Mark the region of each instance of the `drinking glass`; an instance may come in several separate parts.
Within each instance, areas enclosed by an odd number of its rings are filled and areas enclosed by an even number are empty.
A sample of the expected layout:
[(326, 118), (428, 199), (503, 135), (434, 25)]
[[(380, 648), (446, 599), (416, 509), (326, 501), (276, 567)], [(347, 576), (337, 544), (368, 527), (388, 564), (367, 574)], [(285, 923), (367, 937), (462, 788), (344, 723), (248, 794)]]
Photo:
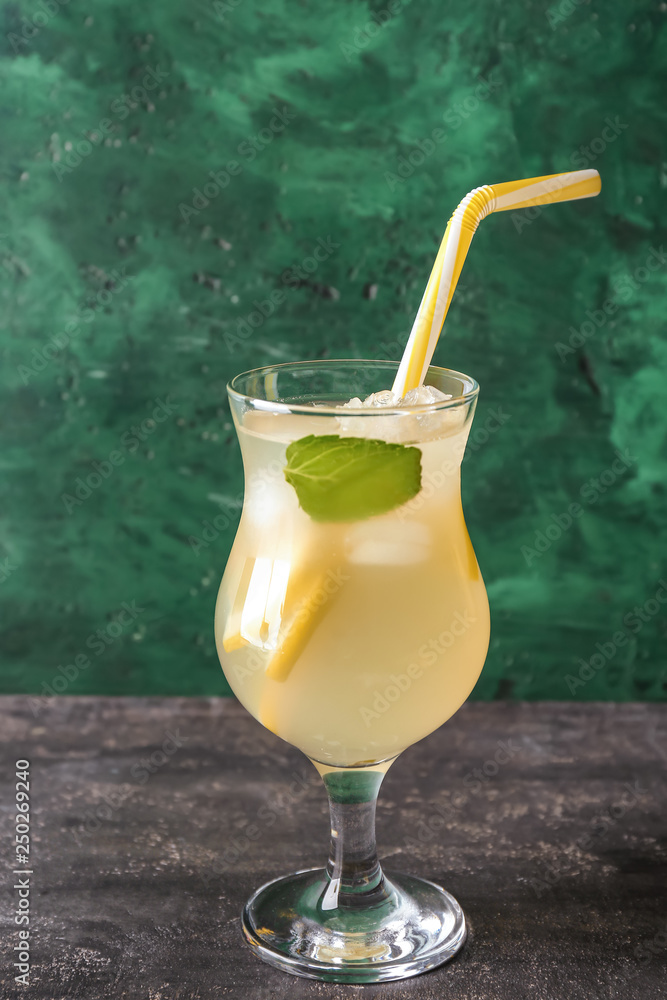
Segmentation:
[[(246, 474), (243, 513), (219, 591), (216, 612), (216, 644), (225, 674), (237, 698), (264, 726), (305, 753), (323, 778), (330, 804), (331, 844), (327, 867), (283, 876), (259, 888), (245, 905), (242, 924), (246, 939), (264, 961), (292, 974), (326, 981), (365, 983), (405, 978), (435, 967), (452, 957), (466, 940), (465, 917), (455, 898), (430, 880), (381, 870), (375, 847), (375, 806), (382, 778), (401, 751), (438, 728), (463, 704), (481, 672), (489, 641), (489, 613), (485, 589), (464, 521), (460, 496), (460, 468), (479, 390), (474, 378), (431, 366), (424, 381), (452, 397), (433, 404), (397, 408), (340, 408), (351, 396), (363, 398), (392, 384), (398, 365), (382, 361), (338, 360), (275, 365), (238, 375), (227, 388)], [(364, 491), (375, 469), (370, 462), (343, 467), (364, 440), (392, 465), (368, 508), (358, 518), (330, 503), (337, 478), (355, 471), (348, 489)], [(316, 460), (304, 462), (299, 473), (320, 492), (317, 509), (300, 494), (289, 475), (294, 447), (327, 450), (328, 474)], [(419, 478), (406, 502), (400, 502), (401, 472), (393, 469), (402, 461), (419, 465)]]

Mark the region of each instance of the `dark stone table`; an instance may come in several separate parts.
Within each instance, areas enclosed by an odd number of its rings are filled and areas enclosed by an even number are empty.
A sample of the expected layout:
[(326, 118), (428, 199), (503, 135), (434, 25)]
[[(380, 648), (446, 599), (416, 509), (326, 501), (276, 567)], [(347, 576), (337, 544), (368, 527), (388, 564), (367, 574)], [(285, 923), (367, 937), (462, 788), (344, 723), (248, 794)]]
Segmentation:
[[(218, 998), (336, 998), (356, 995), (467, 1000), (596, 1000), (600, 998), (658, 998), (667, 996), (666, 707), (642, 704), (470, 703), (445, 727), (405, 753), (385, 778), (378, 811), (378, 844), (387, 868), (408, 870), (443, 883), (461, 902), (469, 919), (470, 937), (462, 953), (446, 967), (403, 983), (358, 987), (315, 983), (282, 974), (258, 962), (242, 940), (238, 913), (253, 888), (275, 875), (324, 862), (329, 834), (323, 787), (308, 760), (260, 727), (232, 700), (67, 698), (37, 704), (24, 697), (0, 698), (2, 754), (3, 962), (0, 993), (3, 997), (175, 1000)], [(14, 763), (23, 757), (30, 761), (32, 845), (30, 887), (30, 987), (15, 987), (8, 956), (18, 937), (14, 921)], [(252, 841), (242, 831), (248, 822), (260, 828)]]

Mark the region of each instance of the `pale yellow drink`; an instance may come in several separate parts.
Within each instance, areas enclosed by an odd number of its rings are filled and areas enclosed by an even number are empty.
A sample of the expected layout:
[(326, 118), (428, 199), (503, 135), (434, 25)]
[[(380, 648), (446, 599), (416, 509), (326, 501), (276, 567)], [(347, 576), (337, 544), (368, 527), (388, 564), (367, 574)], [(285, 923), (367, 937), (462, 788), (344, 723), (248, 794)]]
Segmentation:
[[(460, 466), (469, 426), (459, 409), (432, 415), (438, 423), (414, 434), (432, 439), (410, 441), (421, 449), (422, 489), (413, 500), (385, 514), (350, 523), (316, 523), (301, 509), (294, 489), (284, 478), (286, 446), (307, 434), (350, 434), (375, 438), (396, 430), (391, 417), (351, 418), (342, 427), (337, 418), (249, 411), (237, 425), (245, 466), (246, 494), (241, 523), (220, 588), (216, 611), (216, 643), (226, 676), (239, 701), (264, 725), (317, 761), (342, 767), (391, 758), (444, 723), (466, 700), (482, 669), (489, 642), (489, 613), (485, 589), (464, 521), (460, 496)], [(407, 436), (401, 425), (398, 441)]]

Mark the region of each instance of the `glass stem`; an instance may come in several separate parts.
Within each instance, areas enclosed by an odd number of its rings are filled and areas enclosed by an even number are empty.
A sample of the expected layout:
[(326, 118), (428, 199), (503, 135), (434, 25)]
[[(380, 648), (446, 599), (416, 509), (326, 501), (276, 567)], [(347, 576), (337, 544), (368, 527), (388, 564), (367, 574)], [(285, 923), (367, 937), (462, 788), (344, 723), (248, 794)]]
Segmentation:
[(377, 855), (375, 836), (375, 815), (378, 792), (388, 764), (373, 770), (364, 768), (326, 769), (318, 766), (328, 794), (331, 824), (331, 837), (329, 857), (326, 870), (329, 883), (320, 905), (323, 910), (344, 909), (356, 909), (375, 905), (386, 900), (389, 894)]

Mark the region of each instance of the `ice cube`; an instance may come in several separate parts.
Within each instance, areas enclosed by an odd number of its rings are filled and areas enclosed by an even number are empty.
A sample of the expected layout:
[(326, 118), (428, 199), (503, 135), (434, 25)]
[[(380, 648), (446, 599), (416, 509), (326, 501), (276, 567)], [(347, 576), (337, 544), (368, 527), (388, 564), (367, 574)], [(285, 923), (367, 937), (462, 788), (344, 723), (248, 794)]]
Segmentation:
[(396, 398), (392, 390), (382, 390), (368, 396), (364, 401), (363, 405), (367, 407), (393, 407), (397, 405)]
[(450, 400), (453, 395), (444, 393), (435, 387), (428, 385), (421, 385), (407, 392), (404, 397), (398, 401), (397, 406), (429, 405), (435, 403)]
[(344, 435), (379, 439), (399, 443), (431, 440), (448, 434), (462, 426), (464, 411), (457, 412), (458, 408), (424, 413), (410, 413), (412, 407), (430, 406), (452, 399), (451, 395), (442, 392), (434, 386), (421, 385), (399, 398), (392, 390), (382, 390), (372, 394), (362, 401), (357, 396), (342, 405), (342, 409), (358, 409), (405, 408), (407, 412), (392, 418), (384, 417), (339, 417), (340, 432)]
[(409, 565), (427, 561), (431, 554), (431, 536), (425, 525), (408, 521), (400, 523), (389, 515), (390, 521), (385, 518), (371, 519), (351, 526), (346, 539), (345, 547), (346, 555), (350, 563), (358, 565)]
[(391, 390), (382, 390), (371, 394), (362, 401), (359, 397), (355, 397), (343, 404), (343, 408), (372, 408), (385, 407), (398, 408), (416, 406), (430, 405), (452, 399), (451, 394), (445, 394), (434, 386), (426, 385), (421, 385), (407, 392), (402, 398), (398, 396)]

